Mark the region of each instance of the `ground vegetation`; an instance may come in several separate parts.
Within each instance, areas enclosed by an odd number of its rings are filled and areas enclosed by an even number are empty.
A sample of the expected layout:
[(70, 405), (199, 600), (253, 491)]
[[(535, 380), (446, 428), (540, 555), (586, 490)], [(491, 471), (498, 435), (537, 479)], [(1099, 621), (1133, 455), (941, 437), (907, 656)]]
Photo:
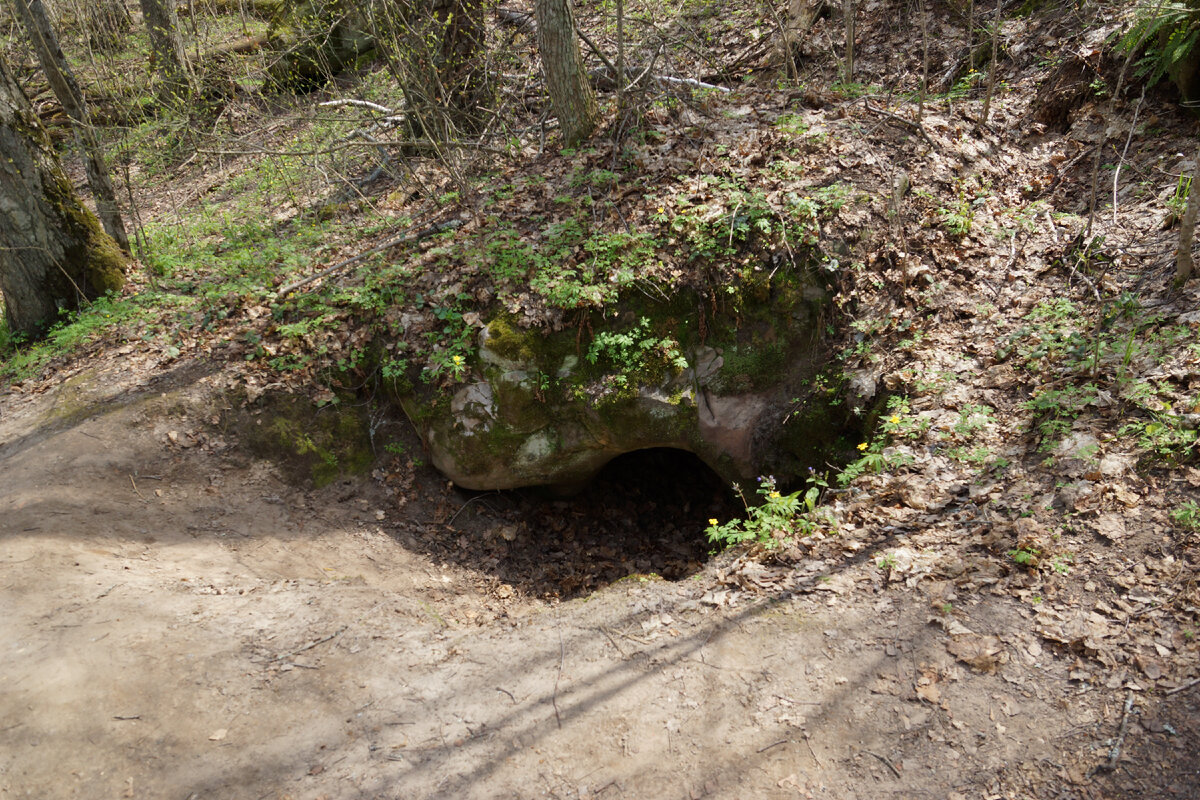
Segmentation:
[[(442, 84), (430, 106), (467, 109), (471, 124), (413, 125), (414, 91), (398, 44), (358, 48), (315, 80), (279, 81), (281, 4), (194, 2), (176, 25), (195, 78), (184, 105), (155, 99), (151, 41), (137, 19), (116, 48), (93, 46), (94, 15), (60, 3), (59, 39), (98, 121), (140, 260), (126, 283), (62, 316), (39, 342), (0, 328), (3, 604), (19, 643), (2, 666), (0, 787), (50, 796), (392, 796), (991, 797), (1010, 798), (1194, 797), (1200, 747), (1199, 543), (1200, 291), (1191, 265), (1195, 218), (1194, 11), (1188, 3), (624, 2), (572, 6), (596, 124), (573, 129), (541, 68), (537, 8), (516, 4), (486, 9), (479, 29), (487, 81)], [(820, 276), (830, 295), (806, 356), (815, 360), (777, 420), (794, 453), (819, 426), (831, 433), (803, 462), (732, 487), (677, 450), (627, 454), (575, 495), (462, 491), (429, 467), (415, 396), (448, 399), (503, 363), (484, 360), (485, 330), (501, 359), (543, 364), (544, 347), (609, 375), (613, 397), (625, 378), (693, 368), (684, 339), (716, 341), (709, 320), (738, 320), (715, 396), (753, 393), (794, 358), (754, 317), (799, 271)], [(76, 183), (84, 177), (66, 119), (13, 26), (0, 43)], [(522, 404), (548, 404), (579, 389), (556, 370), (521, 370)]]

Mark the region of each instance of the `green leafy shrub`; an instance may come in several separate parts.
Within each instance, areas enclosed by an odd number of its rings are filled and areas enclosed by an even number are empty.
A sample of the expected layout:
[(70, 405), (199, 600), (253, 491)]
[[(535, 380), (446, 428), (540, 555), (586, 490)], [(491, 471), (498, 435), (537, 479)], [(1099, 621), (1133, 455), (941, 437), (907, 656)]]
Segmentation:
[(1200, 5), (1193, 0), (1185, 2), (1163, 2), (1156, 4), (1145, 3), (1136, 7), (1132, 25), (1119, 41), (1120, 48), (1134, 56), (1140, 49), (1142, 57), (1137, 64), (1137, 74), (1153, 85), (1166, 76), (1177, 78), (1180, 69), (1191, 61), (1200, 37)]
[(811, 535), (823, 524), (833, 525), (830, 519), (819, 514), (818, 505), (823, 483), (820, 479), (811, 480), (809, 488), (784, 495), (779, 492), (773, 475), (758, 478), (757, 494), (761, 500), (760, 505), (751, 505), (738, 484), (733, 484), (746, 509), (746, 517), (721, 524), (715, 519), (710, 519), (706, 534), (711, 543), (726, 547), (749, 542), (757, 543), (769, 547), (776, 547), (781, 541), (796, 535)]

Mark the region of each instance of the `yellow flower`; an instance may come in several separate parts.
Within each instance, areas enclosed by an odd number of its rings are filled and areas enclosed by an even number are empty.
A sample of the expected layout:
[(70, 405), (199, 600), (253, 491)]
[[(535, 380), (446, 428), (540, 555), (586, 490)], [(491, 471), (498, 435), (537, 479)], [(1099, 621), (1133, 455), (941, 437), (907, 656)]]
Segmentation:
[(665, 213), (665, 207), (660, 206), (658, 209), (658, 213), (661, 214)]
[(454, 365), (459, 365), (463, 362), (462, 356), (456, 355), (452, 357)]
[(780, 497), (780, 493), (776, 491), (773, 491), (768, 495), (769, 499), (773, 499), (778, 498)]
[(708, 521), (710, 526), (717, 526), (719, 521), (715, 518), (710, 518)]
[(868, 443), (864, 442), (857, 445), (857, 449), (861, 451), (865, 451), (868, 447)]
[(889, 420), (890, 423), (894, 424), (898, 424), (900, 421), (900, 417), (897, 415), (893, 415)]

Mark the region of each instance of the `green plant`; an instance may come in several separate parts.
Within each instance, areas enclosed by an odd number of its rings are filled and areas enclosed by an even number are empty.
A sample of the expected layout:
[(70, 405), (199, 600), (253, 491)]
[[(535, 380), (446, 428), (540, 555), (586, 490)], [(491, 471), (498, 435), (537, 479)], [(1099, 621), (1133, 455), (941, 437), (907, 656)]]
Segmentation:
[(1171, 518), (1177, 525), (1183, 528), (1200, 532), (1200, 503), (1191, 499), (1169, 513)]
[(983, 74), (973, 68), (965, 74), (958, 78), (947, 93), (947, 99), (952, 100), (961, 100), (968, 97), (973, 89), (983, 78)]
[(894, 554), (888, 553), (877, 559), (876, 564), (877, 568), (881, 571), (889, 571), (895, 567), (897, 562)]
[(1069, 574), (1071, 566), (1074, 562), (1074, 556), (1070, 553), (1061, 553), (1054, 556), (1050, 561), (1050, 567), (1055, 573), (1063, 575)]
[(1175, 219), (1181, 219), (1186, 211), (1187, 201), (1190, 190), (1193, 177), (1181, 174), (1178, 179), (1175, 190), (1166, 202), (1167, 208), (1171, 215)]
[(1034, 424), (1040, 434), (1042, 441), (1041, 450), (1046, 451), (1052, 449), (1057, 442), (1069, 432), (1074, 421), (1082, 414), (1086, 407), (1098, 405), (1099, 400), (1098, 389), (1095, 384), (1090, 382), (1080, 386), (1070, 385), (1060, 389), (1054, 388), (1044, 388), (1036, 391), (1032, 398), (1024, 403), (1024, 407), (1034, 412)]
[(968, 179), (959, 179), (955, 181), (956, 197), (953, 206), (938, 208), (938, 215), (944, 228), (954, 236), (961, 237), (971, 233), (974, 224), (977, 208), (987, 201), (990, 191), (990, 185), (980, 176), (976, 176), (978, 186), (972, 191), (968, 193)]
[(442, 329), (425, 334), (432, 347), (427, 357), (427, 362), (421, 373), (422, 380), (429, 382), (446, 375), (451, 381), (461, 381), (468, 371), (468, 361), (472, 351), (472, 329), (466, 324), (462, 312), (456, 307), (446, 306), (435, 309), (434, 316), (443, 323)]
[(856, 446), (862, 455), (845, 466), (838, 476), (838, 482), (843, 485), (847, 485), (864, 474), (889, 472), (912, 463), (913, 459), (911, 455), (894, 450), (886, 450), (883, 440), (877, 440), (873, 442), (863, 442)]
[(1008, 555), (1018, 565), (1031, 568), (1036, 568), (1040, 561), (1040, 550), (1029, 546), (1023, 546), (1008, 551)]
[(680, 350), (678, 341), (668, 336), (660, 337), (651, 331), (649, 318), (642, 317), (634, 328), (627, 331), (601, 331), (596, 334), (584, 358), (591, 364), (606, 363), (610, 369), (609, 378), (614, 382), (614, 388), (623, 389), (630, 385), (630, 378), (637, 375), (664, 370), (680, 371), (688, 367), (688, 363)]
[(1134, 9), (1131, 26), (1119, 39), (1119, 47), (1132, 56), (1141, 52), (1142, 56), (1137, 65), (1138, 75), (1152, 85), (1190, 61), (1200, 37), (1200, 7), (1191, 2), (1176, 2), (1139, 3)]
[(822, 487), (815, 479), (806, 490), (783, 495), (778, 490), (773, 475), (758, 478), (759, 505), (752, 505), (738, 484), (733, 485), (734, 490), (742, 501), (746, 514), (745, 519), (735, 519), (723, 524), (711, 518), (705, 534), (711, 543), (726, 547), (747, 542), (753, 542), (769, 547), (777, 546), (781, 541), (794, 535), (811, 535), (823, 524), (830, 524), (829, 518), (819, 519), (817, 512)]
[(1121, 435), (1137, 435), (1138, 444), (1153, 460), (1173, 466), (1185, 463), (1191, 460), (1200, 446), (1200, 439), (1196, 429), (1190, 427), (1178, 416), (1160, 412), (1148, 420), (1136, 420), (1126, 424), (1120, 430)]
[(967, 404), (959, 411), (959, 418), (953, 428), (954, 432), (964, 437), (971, 437), (977, 432), (986, 428), (992, 421), (993, 409), (985, 405)]
[(882, 425), (883, 432), (893, 438), (917, 439), (923, 436), (929, 429), (931, 424), (929, 419), (913, 415), (911, 411), (909, 398), (898, 395), (893, 395), (888, 398), (887, 405), (888, 414), (884, 419)]
[(776, 120), (774, 124), (780, 131), (796, 136), (802, 136), (808, 132), (810, 126), (804, 122), (803, 115), (792, 113), (781, 114)]

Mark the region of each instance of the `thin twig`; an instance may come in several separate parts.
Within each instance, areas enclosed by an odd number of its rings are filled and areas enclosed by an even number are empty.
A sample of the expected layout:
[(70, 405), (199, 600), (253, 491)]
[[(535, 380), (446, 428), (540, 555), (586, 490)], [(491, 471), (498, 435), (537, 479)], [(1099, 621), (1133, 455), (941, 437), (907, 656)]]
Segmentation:
[(605, 65), (610, 70), (617, 76), (618, 86), (620, 81), (620, 73), (608, 58), (603, 53), (600, 49), (577, 25), (576, 32), (579, 36), (592, 51)]
[(615, 649), (616, 649), (623, 659), (629, 658), (619, 645), (617, 641), (612, 635), (608, 628), (601, 626), (600, 629), (608, 639)]
[(509, 691), (499, 687), (496, 687), (496, 691), (504, 694), (510, 697), (514, 704), (518, 703), (517, 702), (515, 696)]
[(129, 477), (133, 488), (138, 497), (144, 501), (142, 502), (149, 502), (140, 492), (137, 486), (132, 474), (130, 474)]
[[(225, 156), (262, 155), (289, 157), (313, 156), (333, 154), (352, 147), (361, 146), (384, 146), (424, 148), (437, 146), (428, 140), (377, 140), (370, 142), (343, 141), (325, 148), (306, 150), (272, 150), (264, 148), (258, 148), (235, 150), (197, 149), (198, 154)], [(506, 157), (513, 157), (511, 152), (468, 141), (446, 141), (438, 144), (454, 148), (476, 150)]]
[(870, 751), (864, 751), (878, 759), (888, 767), (898, 780), (902, 777), (900, 772), (891, 761), (886, 756)]
[(1050, 229), (1055, 244), (1059, 244), (1059, 238), (1057, 229), (1053, 221), (1050, 211), (1046, 209), (1045, 213), (1045, 217)]
[(867, 110), (898, 122), (903, 125), (918, 132), (927, 143), (932, 147), (936, 148), (936, 145), (928, 135), (922, 124), (905, 118), (884, 109), (878, 108), (872, 105), (868, 100), (864, 99), (864, 104)]
[(454, 521), (468, 505), (487, 496), (494, 494), (499, 494), (498, 490), (497, 491), (488, 492), (469, 499), (465, 502), (445, 524), (448, 526), (452, 525)]
[(1172, 689), (1165, 691), (1163, 695), (1172, 695), (1186, 690), (1200, 683), (1200, 678), (1196, 678), (1186, 683)]
[(819, 759), (814, 750), (811, 744), (809, 732), (803, 730), (802, 735), (811, 755), (818, 767), (824, 769), (824, 766)]
[(755, 753), (760, 754), (777, 746), (784, 744), (790, 743), (792, 741), (786, 738), (777, 741), (758, 749)]
[(1128, 729), (1130, 713), (1133, 705), (1133, 692), (1130, 688), (1127, 692), (1118, 735), (1110, 751), (1108, 759), (1105, 763), (1096, 766), (1092, 771), (1093, 773), (1099, 771), (1111, 772), (1115, 769), (1119, 760)]
[(554, 685), (552, 697), (552, 704), (554, 709), (557, 726), (561, 730), (561, 719), (559, 709), (557, 703), (557, 695), (558, 687), (565, 661), (565, 646), (562, 637), (561, 631), (559, 631), (560, 655), (560, 662)]
[(283, 661), (316, 647), (335, 638), (348, 629), (348, 626), (343, 626), (336, 631), (328, 635), (318, 639), (296, 650), (276, 656), (272, 661)]
[(1112, 209), (1114, 226), (1118, 221), (1118, 188), (1120, 173), (1135, 130), (1138, 118), (1145, 96), (1147, 85), (1143, 84), (1141, 95), (1135, 110), (1125, 144), (1114, 172), (1113, 185), (1113, 198)]
[(306, 278), (287, 284), (276, 292), (276, 299), (283, 297), (299, 288), (328, 276), (340, 270), (358, 263), (367, 258), (397, 245), (420, 240), (441, 232), (459, 227), (464, 223), (461, 219), (453, 219), (434, 224), (414, 234), (402, 234), (377, 246), (336, 264), (320, 272)]

